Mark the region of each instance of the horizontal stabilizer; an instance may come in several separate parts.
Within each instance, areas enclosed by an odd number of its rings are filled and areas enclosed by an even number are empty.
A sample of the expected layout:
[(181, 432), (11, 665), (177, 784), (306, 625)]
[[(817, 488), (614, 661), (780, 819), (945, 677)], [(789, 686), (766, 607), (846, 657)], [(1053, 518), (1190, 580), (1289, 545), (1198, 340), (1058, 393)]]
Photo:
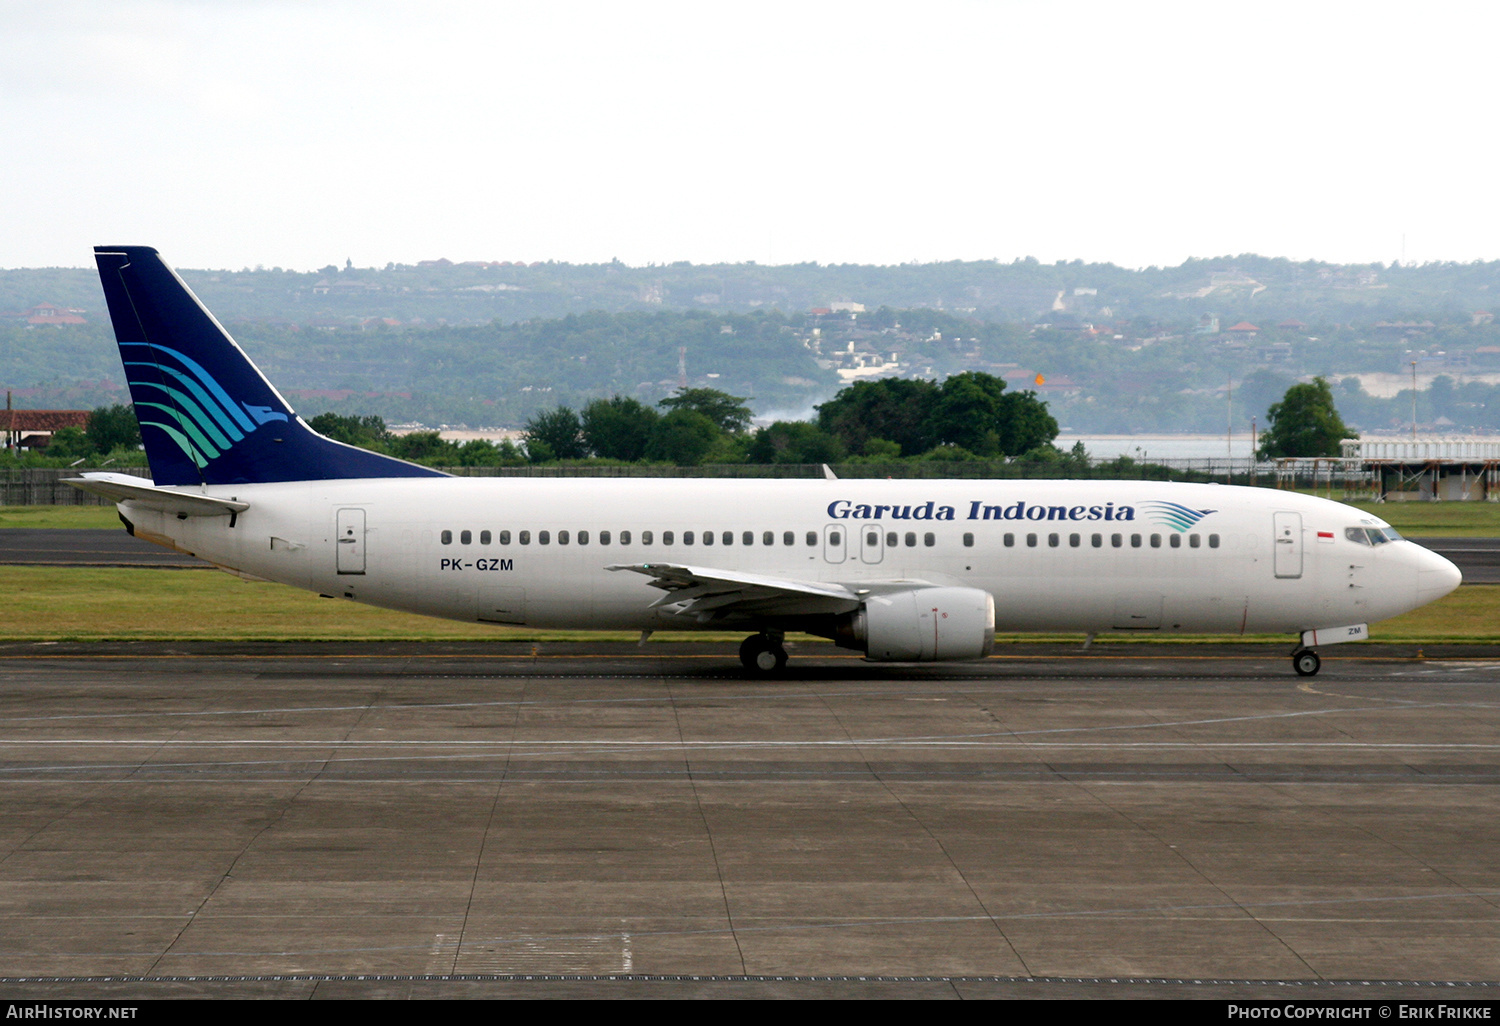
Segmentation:
[(86, 474), (79, 478), (64, 479), (63, 483), (115, 502), (130, 502), (146, 508), (177, 516), (220, 516), (241, 513), (249, 508), (249, 503), (240, 501), (158, 487), (142, 483), (142, 479), (128, 475), (100, 473)]

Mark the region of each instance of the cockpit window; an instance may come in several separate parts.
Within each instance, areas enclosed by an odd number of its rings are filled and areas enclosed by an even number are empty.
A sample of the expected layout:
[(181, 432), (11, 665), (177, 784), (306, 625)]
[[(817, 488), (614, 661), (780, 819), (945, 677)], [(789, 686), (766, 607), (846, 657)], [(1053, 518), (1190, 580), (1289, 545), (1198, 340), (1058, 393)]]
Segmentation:
[(1345, 528), (1345, 535), (1348, 540), (1365, 545), (1378, 545), (1392, 541), (1401, 540), (1399, 533), (1393, 528), (1388, 527), (1380, 528), (1372, 527), (1368, 528)]
[(1354, 527), (1345, 528), (1345, 536), (1347, 540), (1363, 545), (1370, 545), (1371, 541), (1368, 537), (1364, 528)]

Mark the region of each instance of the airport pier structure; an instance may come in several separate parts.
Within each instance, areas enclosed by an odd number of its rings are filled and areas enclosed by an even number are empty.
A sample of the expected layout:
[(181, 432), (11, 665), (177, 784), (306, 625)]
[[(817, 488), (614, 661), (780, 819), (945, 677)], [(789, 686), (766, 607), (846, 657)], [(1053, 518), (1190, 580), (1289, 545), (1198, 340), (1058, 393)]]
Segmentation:
[(1500, 440), (1477, 438), (1438, 438), (1398, 439), (1354, 439), (1342, 441), (1340, 457), (1276, 460), (1277, 485), (1282, 488), (1311, 487), (1315, 490), (1327, 489), (1330, 494), (1341, 483), (1345, 498), (1363, 498), (1385, 502), (1422, 501), (1479, 501), (1500, 502)]

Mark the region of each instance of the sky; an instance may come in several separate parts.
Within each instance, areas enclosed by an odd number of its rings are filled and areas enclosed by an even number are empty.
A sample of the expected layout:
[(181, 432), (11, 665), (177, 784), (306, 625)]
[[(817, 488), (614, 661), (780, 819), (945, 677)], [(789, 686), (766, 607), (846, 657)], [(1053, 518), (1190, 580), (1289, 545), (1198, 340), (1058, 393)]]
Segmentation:
[(94, 244), (152, 244), (174, 265), (190, 268), (377, 266), (428, 259), (599, 262), (899, 263), (1030, 257), (1150, 266), (1237, 253), (1349, 262), (1500, 259), (1500, 195), (1491, 179), (1498, 149), (1490, 66), (1500, 30), (1500, 5), (1463, 2), (1092, 3), (1069, 0), (800, 0), (428, 1), (166, 0), (0, 0), (0, 267), (89, 266)]

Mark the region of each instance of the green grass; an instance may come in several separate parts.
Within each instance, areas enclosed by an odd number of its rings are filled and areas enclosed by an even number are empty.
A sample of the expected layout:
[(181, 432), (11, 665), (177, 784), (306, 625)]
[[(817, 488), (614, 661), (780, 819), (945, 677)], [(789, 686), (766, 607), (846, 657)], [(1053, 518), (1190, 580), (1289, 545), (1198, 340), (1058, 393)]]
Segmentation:
[(113, 505), (94, 506), (11, 506), (0, 505), (0, 529), (7, 528), (122, 528), (116, 509)]
[[(282, 585), (245, 581), (224, 573), (201, 570), (0, 566), (0, 588), (7, 597), (5, 622), (0, 623), (0, 641), (351, 641), (636, 640), (635, 632), (550, 631), (463, 623), (388, 611), (341, 600), (331, 600)], [(1500, 643), (1500, 585), (1465, 586), (1437, 603), (1371, 628), (1376, 641)], [(1178, 643), (1192, 641), (1257, 641), (1280, 645), (1292, 644), (1291, 636), (1102, 635), (1100, 644)], [(652, 641), (740, 640), (744, 632), (661, 632)], [(1003, 635), (998, 642), (1080, 641), (1081, 634)]]

